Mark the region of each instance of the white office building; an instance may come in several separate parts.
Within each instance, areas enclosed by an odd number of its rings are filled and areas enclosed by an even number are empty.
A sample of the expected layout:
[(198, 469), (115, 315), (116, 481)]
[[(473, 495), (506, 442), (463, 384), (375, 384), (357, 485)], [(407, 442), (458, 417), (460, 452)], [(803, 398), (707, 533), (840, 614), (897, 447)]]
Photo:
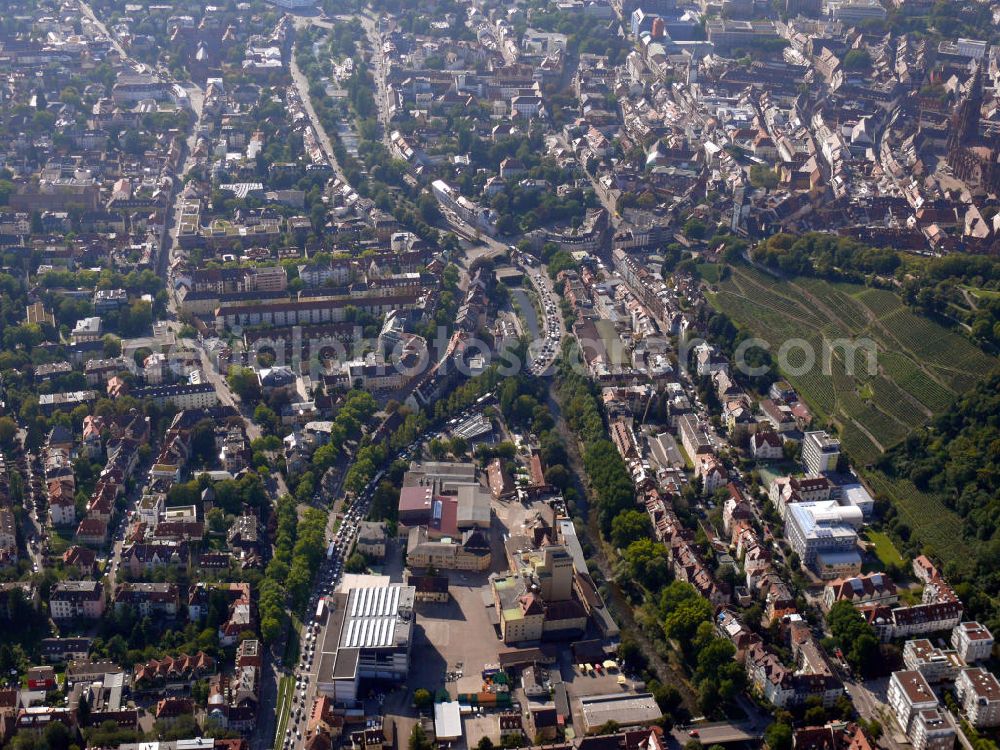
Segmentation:
[(802, 460), (810, 474), (819, 474), (834, 471), (839, 458), (841, 445), (839, 440), (830, 436), (824, 431), (813, 431), (805, 433), (802, 443)]
[(863, 512), (855, 506), (841, 506), (834, 500), (797, 503), (788, 506), (785, 534), (790, 546), (799, 556), (802, 563), (816, 570), (822, 577), (830, 579), (855, 575), (860, 571), (861, 560), (857, 550), (857, 530), (863, 523)]

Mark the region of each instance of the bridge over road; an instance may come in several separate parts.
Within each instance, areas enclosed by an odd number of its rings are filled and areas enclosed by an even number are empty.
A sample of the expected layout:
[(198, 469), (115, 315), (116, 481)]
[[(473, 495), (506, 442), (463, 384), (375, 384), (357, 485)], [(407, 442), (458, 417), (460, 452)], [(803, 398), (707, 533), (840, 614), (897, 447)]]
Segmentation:
[[(745, 722), (716, 722), (712, 723), (696, 724), (683, 729), (675, 728), (671, 734), (681, 748), (692, 739), (697, 739), (705, 748), (717, 744), (725, 745), (731, 743), (758, 741), (762, 739), (763, 734), (760, 726)], [(693, 737), (688, 733), (696, 730), (697, 736)]]

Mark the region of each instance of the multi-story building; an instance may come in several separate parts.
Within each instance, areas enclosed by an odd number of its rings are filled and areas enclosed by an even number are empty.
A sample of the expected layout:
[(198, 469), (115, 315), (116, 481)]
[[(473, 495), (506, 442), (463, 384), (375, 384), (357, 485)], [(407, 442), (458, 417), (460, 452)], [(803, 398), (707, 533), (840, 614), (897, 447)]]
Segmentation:
[(886, 8), (877, 0), (826, 0), (825, 5), (828, 16), (835, 20), (848, 24), (852, 24), (871, 19), (880, 20), (885, 18), (887, 13)]
[(938, 701), (926, 679), (920, 672), (913, 670), (895, 671), (891, 676), (887, 694), (887, 701), (900, 727), (916, 746), (916, 739), (922, 731), (924, 743), (919, 750), (930, 747), (938, 750), (939, 744), (928, 745), (928, 730), (933, 730), (932, 735), (936, 740), (938, 725), (934, 724), (934, 715), (928, 715), (924, 720), (918, 719), (921, 713), (927, 711), (935, 712), (938, 708)]
[(378, 560), (384, 559), (386, 552), (387, 532), (385, 524), (381, 522), (363, 521), (359, 525), (357, 542), (355, 549), (362, 554), (371, 559)]
[(146, 494), (141, 497), (137, 505), (138, 520), (142, 523), (149, 529), (155, 529), (165, 509), (166, 496), (162, 493), (154, 493), (152, 494)]
[(492, 558), (489, 537), (480, 529), (470, 529), (461, 533), (460, 537), (446, 537), (438, 539), (430, 539), (426, 526), (416, 526), (411, 529), (408, 536), (406, 557), (407, 565), (413, 568), (427, 568), (481, 571), (489, 570)]
[(978, 667), (971, 667), (960, 671), (955, 684), (955, 689), (964, 714), (975, 729), (1000, 726), (1000, 683), (994, 675), (986, 670)]
[(711, 440), (707, 432), (702, 426), (696, 415), (692, 414), (684, 414), (677, 417), (677, 430), (684, 448), (692, 462), (695, 460), (696, 456), (702, 453), (711, 453), (713, 449)]
[(114, 602), (116, 609), (131, 606), (135, 608), (141, 616), (158, 615), (172, 617), (177, 614), (180, 602), (177, 584), (169, 583), (144, 583), (123, 583), (118, 586), (114, 594)]
[(914, 639), (906, 641), (903, 652), (904, 662), (907, 669), (920, 672), (929, 683), (935, 683), (954, 680), (965, 665), (961, 658), (955, 650), (936, 647), (929, 639)]
[(415, 590), (413, 586), (374, 583), (370, 586), (354, 588), (335, 594), (321, 603), (320, 619), (323, 627), (320, 644), (317, 648), (317, 685), (320, 693), (352, 706), (357, 700), (358, 684), (362, 678), (403, 681), (409, 672), (414, 615), (413, 611)]
[[(442, 180), (435, 180), (431, 185), (433, 194), (442, 206), (458, 215), (462, 220), (490, 234), (495, 230), (496, 222), (496, 216), (492, 209), (481, 206), (462, 195)], [(526, 112), (525, 116), (535, 116), (530, 112)], [(526, 96), (524, 104), (529, 105), (528, 99)]]
[(858, 575), (861, 568), (861, 558), (857, 551), (857, 529), (862, 525), (863, 515), (859, 508), (839, 506), (834, 500), (833, 501), (790, 504), (786, 519), (786, 537), (791, 547), (799, 556), (802, 563), (814, 569), (822, 578), (829, 579)]
[(708, 40), (714, 44), (717, 52), (726, 55), (736, 50), (749, 49), (759, 45), (761, 41), (776, 40), (778, 36), (774, 23), (767, 21), (741, 21), (726, 19), (709, 21), (706, 25), (706, 32)]
[(335, 323), (346, 321), (349, 309), (355, 309), (380, 317), (393, 310), (411, 310), (417, 307), (421, 298), (418, 292), (409, 290), (380, 296), (357, 297), (341, 296), (334, 298), (307, 298), (269, 303), (228, 303), (220, 305), (216, 313), (216, 325), (227, 328), (265, 325), (286, 326)]
[(179, 410), (187, 410), (212, 407), (217, 405), (219, 401), (215, 386), (210, 383), (194, 384), (162, 385), (135, 389), (129, 394), (138, 399), (148, 399), (159, 406), (164, 406), (170, 402)]
[(711, 496), (719, 489), (725, 486), (728, 481), (728, 475), (724, 465), (720, 459), (713, 454), (704, 453), (695, 457), (695, 477), (702, 480), (703, 493), (707, 496)]
[(101, 617), (105, 610), (105, 601), (103, 585), (98, 581), (59, 581), (51, 589), (49, 602), (50, 614), (54, 620), (66, 620), (78, 618), (97, 619)]
[(0, 508), (0, 565), (16, 563), (17, 555), (16, 523), (14, 513), (10, 510), (6, 508)]
[(966, 663), (986, 660), (991, 657), (994, 639), (990, 631), (983, 625), (974, 621), (961, 623), (952, 630), (951, 639), (951, 645)]
[(262, 266), (251, 269), (246, 272), (245, 285), (249, 291), (278, 292), (287, 290), (287, 270), (282, 266)]
[(798, 477), (778, 477), (771, 484), (769, 488), (769, 498), (783, 520), (786, 520), (788, 507), (793, 503), (826, 501), (832, 499), (833, 483), (822, 475)]
[(821, 474), (835, 470), (840, 454), (840, 441), (831, 437), (824, 431), (805, 432), (802, 443), (802, 460), (811, 474)]
[(48, 394), (40, 394), (38, 398), (38, 405), (42, 413), (48, 416), (60, 411), (69, 412), (82, 405), (87, 405), (97, 400), (97, 393), (92, 390)]
[(121, 551), (121, 565), (133, 576), (137, 577), (151, 572), (158, 569), (169, 568), (186, 570), (190, 563), (190, 554), (187, 542), (160, 540), (146, 543), (130, 544)]
[(872, 604), (890, 605), (898, 602), (898, 596), (895, 584), (886, 574), (875, 572), (847, 578), (839, 578), (829, 582), (824, 589), (822, 604), (824, 609), (828, 611), (837, 601), (848, 601), (857, 606)]
[(120, 308), (128, 303), (128, 299), (127, 290), (118, 288), (120, 289), (99, 289), (95, 291), (93, 300), (95, 312), (100, 315), (109, 312), (117, 311)]
[(59, 664), (87, 659), (93, 639), (83, 637), (71, 637), (67, 638), (57, 637), (43, 638), (39, 646), (43, 662), (51, 664)]
[(552, 545), (533, 550), (511, 548), (519, 543), (512, 536), (507, 545), (508, 558), (514, 573), (505, 577), (492, 579), (492, 588), (495, 606), (499, 615), (502, 638), (506, 644), (540, 640), (543, 636), (556, 637), (570, 637), (583, 632), (587, 624), (587, 612), (574, 593), (574, 565), (572, 557), (563, 545)]
[(915, 750), (951, 750), (954, 746), (957, 733), (948, 716), (939, 708), (921, 710), (914, 719), (910, 735), (911, 742)]
[(54, 493), (50, 491), (48, 512), (50, 523), (54, 526), (76, 526), (76, 504), (71, 492), (63, 492), (60, 482), (54, 482), (50, 487), (60, 488)]
[(143, 74), (120, 73), (112, 89), (112, 99), (117, 104), (133, 104), (140, 101), (149, 99), (162, 100), (167, 98), (169, 93), (168, 85), (164, 82), (151, 75)]

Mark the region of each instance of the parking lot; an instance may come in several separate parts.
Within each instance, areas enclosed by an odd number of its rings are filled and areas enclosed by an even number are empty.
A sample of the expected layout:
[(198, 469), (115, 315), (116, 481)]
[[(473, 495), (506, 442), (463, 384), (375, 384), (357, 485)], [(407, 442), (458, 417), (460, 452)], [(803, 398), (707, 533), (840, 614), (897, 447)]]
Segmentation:
[(498, 651), (503, 645), (490, 621), (484, 602), (484, 593), (489, 591), (487, 574), (447, 571), (450, 582), (450, 599), (448, 603), (434, 603), (424, 602), (417, 604), (411, 659), (410, 675), (406, 685), (388, 697), (384, 708), (386, 715), (396, 719), (399, 736), (404, 742), (411, 729), (416, 712), (412, 707), (413, 692), (421, 687), (433, 692), (446, 688), (454, 699), (459, 692), (477, 692), (482, 684), (481, 671), (484, 664), (496, 662)]
[[(451, 597), (449, 603), (422, 603), (418, 605), (413, 649), (410, 688), (424, 687), (432, 691), (447, 686), (452, 693), (477, 691), (481, 686), (481, 669), (484, 664), (496, 661), (498, 649), (502, 646), (489, 619), (487, 609), (484, 605), (484, 592), (488, 594), (489, 588), (485, 574), (479, 574), (448, 571)], [(458, 679), (445, 680), (448, 673)]]

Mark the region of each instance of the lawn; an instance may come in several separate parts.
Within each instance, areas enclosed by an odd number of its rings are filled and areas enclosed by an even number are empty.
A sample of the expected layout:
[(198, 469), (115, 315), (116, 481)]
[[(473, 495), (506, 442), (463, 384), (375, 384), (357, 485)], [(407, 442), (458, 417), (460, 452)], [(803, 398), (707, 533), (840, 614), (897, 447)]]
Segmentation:
[(297, 615), (293, 613), (290, 616), (289, 632), (283, 656), (283, 663), (290, 668), (296, 664), (299, 658), (301, 649), (300, 636), (302, 629), (302, 623)]
[(280, 678), (277, 700), (277, 712), (276, 735), (274, 741), (274, 746), (275, 750), (281, 749), (292, 705), (292, 699), (294, 691), (294, 679), (292, 675), (287, 675)]
[[(60, 556), (72, 545), (72, 540), (62, 535), (65, 532), (54, 528), (50, 534), (49, 540), (50, 554), (54, 556)], [(65, 533), (69, 533), (67, 529)]]
[(879, 532), (869, 528), (864, 535), (865, 539), (874, 546), (874, 552), (883, 566), (883, 570), (891, 566), (904, 566), (905, 560), (896, 548), (891, 539), (883, 532)]
[[(737, 266), (709, 297), (710, 302), (748, 332), (768, 342), (773, 357), (785, 341), (801, 338), (813, 345), (817, 364), (802, 374), (783, 373), (816, 416), (818, 425), (834, 425), (853, 461), (862, 466), (873, 463), (883, 451), (897, 444), (912, 430), (948, 408), (955, 398), (973, 385), (998, 362), (960, 335), (908, 310), (899, 296), (890, 291), (811, 278), (777, 279), (753, 268)], [(864, 351), (858, 352), (850, 363), (843, 349), (828, 351), (824, 344), (841, 336), (853, 341), (871, 341), (876, 355), (877, 369), (869, 372)], [(787, 364), (795, 367), (794, 349)]]
[(712, 263), (701, 263), (696, 266), (702, 279), (710, 284), (714, 284), (718, 283), (720, 275), (720, 265)]
[(978, 298), (989, 299), (1000, 299), (1000, 291), (997, 291), (962, 285), (962, 288), (970, 292), (974, 296)]

